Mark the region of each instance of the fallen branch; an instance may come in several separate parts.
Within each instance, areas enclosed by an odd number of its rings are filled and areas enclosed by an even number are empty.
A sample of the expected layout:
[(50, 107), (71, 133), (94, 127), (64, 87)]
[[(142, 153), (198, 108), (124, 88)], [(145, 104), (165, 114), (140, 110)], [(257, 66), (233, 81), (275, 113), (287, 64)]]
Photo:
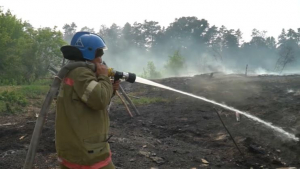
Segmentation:
[(22, 136), (18, 139), (21, 140), (28, 136), (28, 134), (26, 134)]
[(18, 123), (7, 123), (3, 124), (0, 124), (0, 126), (7, 126), (16, 125)]
[(133, 116), (126, 103), (121, 96), (117, 90), (116, 93), (118, 97), (119, 97), (126, 108), (128, 113), (132, 118)]

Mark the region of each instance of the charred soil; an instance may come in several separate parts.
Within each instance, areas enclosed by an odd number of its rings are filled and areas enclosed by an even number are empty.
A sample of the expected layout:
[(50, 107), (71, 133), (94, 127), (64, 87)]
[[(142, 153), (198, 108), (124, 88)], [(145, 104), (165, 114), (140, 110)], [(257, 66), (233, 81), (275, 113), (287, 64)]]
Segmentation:
[[(113, 160), (118, 169), (144, 169), (148, 168), (171, 169), (208, 168), (236, 169), (245, 168), (277, 168), (286, 166), (295, 167), (300, 167), (300, 147), (299, 143), (288, 139), (276, 132), (243, 116), (237, 122), (235, 112), (228, 111), (208, 103), (163, 89), (136, 83), (132, 84), (122, 83), (125, 90), (136, 103), (141, 115), (131, 118), (126, 112), (124, 105), (120, 104), (117, 97), (112, 100), (113, 104), (110, 111), (111, 126), (110, 133), (111, 137), (109, 141), (111, 145)], [(214, 100), (247, 112), (280, 127), (289, 132), (296, 134), (300, 131), (299, 105), (300, 101), (300, 76), (266, 76), (244, 77), (240, 75), (228, 75), (216, 74), (212, 77), (204, 75), (191, 77), (171, 78), (156, 80), (154, 81), (168, 86)], [(35, 117), (22, 115), (0, 116), (0, 168), (7, 169), (22, 168), (35, 123)], [(35, 163), (35, 168), (58, 168), (55, 151), (54, 129), (55, 121), (55, 111), (48, 113), (47, 121), (42, 132)], [(237, 143), (243, 154), (240, 154), (219, 119), (214, 108), (219, 110), (221, 117)], [(146, 99), (157, 98), (163, 99), (154, 99), (150, 102), (138, 102), (142, 98)]]

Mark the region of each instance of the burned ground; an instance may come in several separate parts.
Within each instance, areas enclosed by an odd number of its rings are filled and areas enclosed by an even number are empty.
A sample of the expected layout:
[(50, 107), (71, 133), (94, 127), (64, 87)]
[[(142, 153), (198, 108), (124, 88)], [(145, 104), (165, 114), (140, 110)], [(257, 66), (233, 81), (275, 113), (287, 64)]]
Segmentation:
[[(138, 103), (137, 107), (142, 115), (131, 118), (127, 113), (124, 106), (118, 102), (118, 98), (113, 99), (113, 105), (110, 112), (111, 124), (110, 132), (112, 136), (110, 140), (114, 164), (121, 169), (135, 169), (154, 168), (165, 169), (216, 168), (228, 169), (241, 168), (277, 168), (285, 166), (300, 167), (300, 145), (296, 142), (288, 139), (276, 132), (243, 116), (240, 122), (236, 121), (235, 113), (220, 108), (209, 103), (169, 91), (137, 83), (133, 84), (123, 83), (126, 92), (133, 96), (146, 98), (145, 102), (141, 102), (136, 98), (132, 98)], [(156, 82), (217, 101), (234, 107), (247, 112), (295, 134), (300, 130), (299, 108), (300, 96), (300, 76), (267, 76), (245, 77), (238, 75), (229, 75), (215, 74), (213, 78), (203, 75), (192, 77), (171, 78), (156, 80)], [(26, 153), (34, 126), (35, 117), (26, 115), (17, 115), (13, 116), (0, 116), (0, 168), (10, 169), (21, 168), (25, 159)], [(36, 158), (35, 168), (54, 168), (58, 166), (56, 160), (54, 136), (55, 112), (51, 112), (48, 116), (46, 124), (43, 130)], [(221, 117), (237, 143), (243, 154), (239, 153), (219, 119), (214, 108), (220, 111)], [(161, 98), (146, 102), (152, 98)]]

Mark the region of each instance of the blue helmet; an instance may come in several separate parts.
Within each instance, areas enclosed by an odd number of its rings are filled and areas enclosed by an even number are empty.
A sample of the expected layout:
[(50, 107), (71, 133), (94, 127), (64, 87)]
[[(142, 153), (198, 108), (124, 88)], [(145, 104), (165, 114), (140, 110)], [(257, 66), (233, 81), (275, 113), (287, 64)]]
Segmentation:
[(76, 32), (71, 41), (71, 46), (73, 46), (79, 49), (81, 52), (84, 58), (88, 60), (93, 60), (95, 57), (95, 53), (97, 49), (107, 49), (107, 48), (103, 39), (98, 35), (88, 32)]

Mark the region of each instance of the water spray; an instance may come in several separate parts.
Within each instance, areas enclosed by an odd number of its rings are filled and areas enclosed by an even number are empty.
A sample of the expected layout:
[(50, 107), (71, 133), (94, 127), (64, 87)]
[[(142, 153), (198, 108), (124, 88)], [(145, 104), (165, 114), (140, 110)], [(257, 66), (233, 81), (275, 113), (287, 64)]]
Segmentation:
[(267, 122), (259, 118), (248, 113), (244, 112), (232, 107), (228, 106), (224, 104), (219, 103), (215, 101), (207, 99), (207, 98), (199, 96), (185, 92), (160, 84), (154, 82), (149, 80), (138, 77), (136, 78), (136, 82), (153, 86), (169, 90), (185, 95), (199, 99), (204, 101), (221, 107), (228, 110), (241, 114), (255, 121), (265, 125), (266, 126), (272, 129), (286, 137), (295, 141), (299, 141), (299, 138), (297, 137), (293, 134), (286, 131), (279, 127), (273, 125), (269, 122)]

